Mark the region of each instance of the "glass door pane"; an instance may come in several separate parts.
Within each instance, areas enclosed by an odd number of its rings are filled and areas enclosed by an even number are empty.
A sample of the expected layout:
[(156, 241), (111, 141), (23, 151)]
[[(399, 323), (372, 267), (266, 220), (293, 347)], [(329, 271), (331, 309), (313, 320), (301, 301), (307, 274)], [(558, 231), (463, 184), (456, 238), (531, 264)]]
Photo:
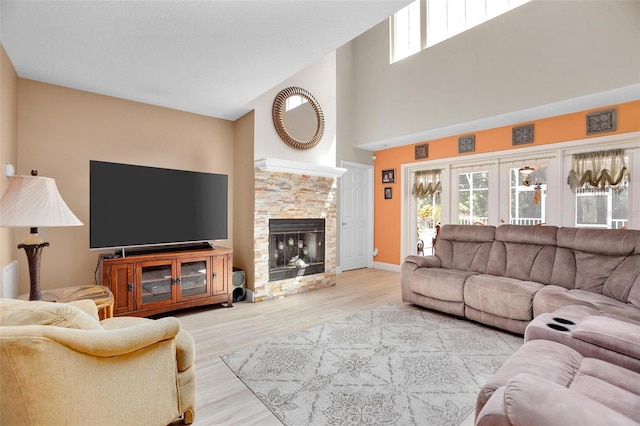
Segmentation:
[(612, 189), (598, 190), (591, 191), (587, 190), (576, 193), (575, 200), (576, 204), (575, 209), (576, 213), (575, 224), (576, 227), (584, 227), (610, 229), (619, 229), (628, 226), (628, 185), (624, 185), (616, 190)]
[(156, 263), (152, 264), (146, 264), (142, 263), (138, 264), (138, 269), (137, 274), (141, 283), (141, 304), (143, 305), (166, 302), (171, 302), (172, 298), (172, 265), (170, 260), (168, 262), (160, 264)]
[(433, 244), (436, 233), (436, 226), (441, 223), (441, 193), (438, 192), (430, 196), (425, 196), (416, 198), (417, 217), (417, 228), (418, 242), (416, 248), (416, 253), (422, 255), (428, 255), (433, 253)]
[(509, 168), (510, 180), (510, 195), (509, 223), (517, 225), (534, 225), (545, 223), (546, 219), (547, 172), (547, 165), (536, 165), (528, 169), (513, 167)]
[(464, 172), (458, 173), (458, 224), (464, 224), (471, 225), (475, 224), (480, 225), (487, 225), (489, 217), (489, 171), (473, 171), (471, 172)]
[(180, 298), (187, 298), (197, 296), (208, 296), (207, 285), (207, 263), (205, 259), (180, 263)]

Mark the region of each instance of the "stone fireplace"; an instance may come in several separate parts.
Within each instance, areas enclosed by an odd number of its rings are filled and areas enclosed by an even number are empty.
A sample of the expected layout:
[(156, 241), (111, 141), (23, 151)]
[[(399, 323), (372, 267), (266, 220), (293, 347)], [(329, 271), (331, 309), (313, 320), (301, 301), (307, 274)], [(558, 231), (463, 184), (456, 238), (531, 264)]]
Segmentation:
[[(268, 160), (257, 160), (254, 172), (255, 187), (254, 252), (255, 280), (253, 298), (255, 302), (282, 297), (289, 294), (293, 294), (336, 285), (336, 238), (337, 232), (336, 199), (337, 177), (343, 173), (344, 169), (297, 163), (283, 160)], [(277, 274), (270, 279), (270, 271), (278, 245), (279, 240), (275, 238), (275, 248), (270, 247), (270, 221), (274, 220), (291, 219), (296, 223), (300, 219), (321, 219), (324, 223), (324, 237), (323, 270), (311, 270), (309, 274)], [(307, 241), (297, 235), (286, 235), (281, 237), (282, 250), (277, 256), (284, 256), (291, 237), (288, 264), (293, 256), (302, 256), (302, 263), (319, 263), (304, 260), (304, 248), (310, 249), (311, 234), (307, 236)], [(303, 244), (298, 255), (297, 249), (301, 239)], [(314, 244), (318, 243), (314, 235)], [(317, 260), (317, 253), (313, 260)]]

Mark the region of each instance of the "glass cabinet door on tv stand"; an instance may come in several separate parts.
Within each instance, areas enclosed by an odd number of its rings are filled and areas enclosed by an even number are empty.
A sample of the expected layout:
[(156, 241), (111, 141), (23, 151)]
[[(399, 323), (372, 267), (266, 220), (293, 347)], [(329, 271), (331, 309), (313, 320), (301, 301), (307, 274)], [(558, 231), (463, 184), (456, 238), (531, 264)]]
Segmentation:
[(137, 307), (141, 308), (149, 306), (168, 304), (172, 303), (174, 299), (174, 284), (176, 280), (174, 261), (170, 260), (157, 260), (140, 262), (136, 264), (136, 288), (139, 289), (139, 296), (137, 299)]
[(183, 300), (207, 296), (210, 292), (210, 280), (207, 271), (210, 270), (209, 265), (210, 261), (209, 258), (202, 258), (200, 259), (187, 259), (178, 262), (179, 270), (179, 275), (178, 282), (179, 286), (178, 299)]

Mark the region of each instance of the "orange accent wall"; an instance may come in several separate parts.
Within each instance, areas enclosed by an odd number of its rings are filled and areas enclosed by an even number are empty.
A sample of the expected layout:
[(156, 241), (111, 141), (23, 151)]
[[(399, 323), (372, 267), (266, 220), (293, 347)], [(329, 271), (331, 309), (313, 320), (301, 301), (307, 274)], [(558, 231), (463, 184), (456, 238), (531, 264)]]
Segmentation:
[[(640, 131), (640, 100), (627, 103), (589, 110), (496, 128), (474, 132), (475, 138), (475, 150), (472, 154), (484, 153), (557, 143), (603, 136)], [(421, 142), (414, 144), (375, 152), (374, 177), (374, 247), (378, 248), (379, 252), (375, 259), (377, 262), (400, 265), (400, 254), (401, 210), (400, 197), (402, 185), (401, 178), (401, 165), (425, 160), (414, 160), (415, 145), (428, 143), (428, 160), (450, 158), (454, 161), (470, 154), (458, 154), (458, 137), (467, 134), (462, 134), (449, 137)], [(589, 136), (586, 135), (586, 113), (610, 108), (617, 108), (617, 131)], [(512, 146), (512, 128), (516, 126), (534, 123), (534, 142), (518, 147)], [(382, 170), (395, 169), (395, 184), (383, 184), (381, 178)], [(384, 199), (384, 190), (387, 186), (392, 188), (392, 199)]]

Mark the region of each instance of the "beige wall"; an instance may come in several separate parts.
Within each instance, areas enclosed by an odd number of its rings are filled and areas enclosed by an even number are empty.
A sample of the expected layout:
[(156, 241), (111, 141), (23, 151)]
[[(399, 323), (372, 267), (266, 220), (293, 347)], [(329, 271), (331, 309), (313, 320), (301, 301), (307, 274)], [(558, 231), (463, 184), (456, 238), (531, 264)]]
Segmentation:
[[(0, 195), (4, 193), (8, 185), (8, 179), (5, 173), (5, 164), (9, 163), (15, 166), (17, 162), (17, 144), (18, 140), (17, 127), (18, 99), (18, 79), (15, 70), (2, 45), (0, 43)], [(16, 259), (18, 255), (17, 246), (14, 242), (14, 229), (0, 227), (0, 268), (3, 268)], [(3, 287), (0, 281), (0, 298), (2, 295)]]
[(354, 100), (350, 115), (340, 112), (340, 119), (352, 119), (354, 133), (347, 141), (338, 134), (341, 143), (348, 142), (353, 146), (419, 134), (425, 130), (450, 126), (640, 83), (640, 1), (533, 1), (477, 27), (394, 64), (389, 64), (389, 33), (387, 20), (353, 41), (353, 88), (350, 93)]
[(233, 200), (234, 214), (234, 226), (233, 230), (234, 246), (234, 266), (245, 271), (245, 281), (248, 289), (254, 291), (254, 225), (254, 207), (255, 193), (253, 152), (254, 148), (254, 125), (255, 113), (252, 111), (235, 122), (234, 169), (234, 196)]
[(356, 107), (355, 102), (355, 83), (356, 77), (354, 67), (354, 43), (348, 43), (336, 50), (336, 100), (337, 122), (336, 149), (337, 165), (339, 166), (341, 161), (347, 161), (371, 165), (373, 164), (372, 156), (372, 152), (355, 147), (354, 130), (353, 112)]
[[(272, 158), (295, 161), (304, 163), (334, 167), (336, 164), (336, 56), (334, 51), (317, 62), (316, 62), (260, 96), (253, 101), (251, 106), (255, 112), (255, 134), (254, 159)], [(272, 115), (272, 108), (275, 97), (281, 90), (291, 86), (295, 86), (303, 88), (310, 92), (319, 103), (325, 118), (325, 128), (323, 136), (318, 144), (309, 150), (296, 150), (288, 146), (281, 140), (274, 127)]]
[[(54, 177), (63, 199), (85, 225), (80, 227), (52, 228), (41, 229), (40, 233), (51, 245), (43, 250), (41, 274), (42, 289), (93, 283), (98, 253), (89, 249), (89, 160), (97, 160), (225, 174), (229, 174), (229, 231), (233, 229), (233, 196), (234, 122), (182, 112), (18, 78), (19, 107), (18, 112), (18, 174), (28, 174), (31, 169), (37, 169), (40, 176)], [(28, 292), (28, 273), (25, 256), (19, 256), (19, 292)], [(179, 194), (167, 194), (167, 206), (179, 203)], [(217, 244), (234, 247), (231, 238)], [(20, 231), (20, 238), (29, 231), (25, 229)]]

